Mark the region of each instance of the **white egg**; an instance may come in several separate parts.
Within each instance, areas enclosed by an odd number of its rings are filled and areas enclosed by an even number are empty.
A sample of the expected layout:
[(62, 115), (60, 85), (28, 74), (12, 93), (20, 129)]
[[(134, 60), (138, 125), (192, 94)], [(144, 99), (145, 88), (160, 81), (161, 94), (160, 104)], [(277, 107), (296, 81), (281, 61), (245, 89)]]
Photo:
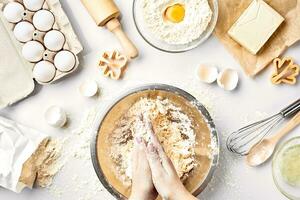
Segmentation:
[(71, 70), (75, 67), (76, 61), (76, 59), (73, 53), (69, 51), (65, 50), (64, 50), (57, 53), (54, 58), (54, 64), (57, 69), (63, 72), (67, 72)]
[(53, 27), (55, 20), (54, 15), (48, 10), (40, 10), (36, 12), (33, 17), (33, 24), (35, 27), (37, 29), (41, 31), (48, 31)]
[(217, 80), (218, 85), (222, 88), (229, 91), (233, 90), (237, 87), (239, 79), (238, 73), (237, 71), (233, 69), (227, 69), (229, 68), (222, 70), (219, 74)]
[(34, 66), (33, 71), (33, 76), (37, 81), (45, 83), (50, 82), (55, 76), (56, 70), (54, 66), (51, 62), (47, 61), (40, 61)]
[(67, 120), (67, 118), (66, 114), (64, 110), (58, 106), (52, 106), (48, 108), (45, 113), (45, 119), (48, 124), (55, 127), (62, 127), (66, 124)]
[(79, 90), (82, 96), (87, 97), (92, 97), (96, 95), (98, 91), (98, 85), (96, 81), (90, 80), (88, 80), (84, 82), (80, 85)]
[(34, 27), (32, 24), (26, 21), (21, 21), (15, 26), (13, 32), (17, 40), (19, 40), (21, 42), (27, 42), (31, 40), (32, 40), (33, 37)]
[(58, 51), (62, 49), (65, 42), (65, 38), (64, 34), (57, 30), (52, 30), (48, 32), (47, 32), (44, 38), (44, 44), (46, 48), (52, 51)]
[(23, 16), (24, 8), (20, 3), (14, 2), (9, 2), (5, 7), (3, 11), (3, 14), (4, 16), (7, 20), (8, 21), (12, 23), (16, 23), (22, 20)]
[(26, 8), (31, 11), (37, 11), (41, 9), (44, 3), (44, 0), (23, 0), (23, 3)]
[(36, 62), (40, 61), (43, 57), (43, 54), (45, 50), (44, 46), (40, 43), (36, 41), (30, 41), (26, 43), (25, 44), (22, 49), (22, 54), (26, 60), (28, 60), (30, 62)]

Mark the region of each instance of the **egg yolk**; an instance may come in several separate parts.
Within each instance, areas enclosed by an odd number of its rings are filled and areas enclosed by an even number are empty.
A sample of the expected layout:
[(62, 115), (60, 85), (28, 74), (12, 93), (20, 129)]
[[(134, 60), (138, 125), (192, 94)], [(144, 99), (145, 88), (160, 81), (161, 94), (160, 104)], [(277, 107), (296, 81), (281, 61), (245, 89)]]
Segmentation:
[(178, 23), (182, 21), (183, 21), (185, 14), (185, 9), (183, 5), (179, 4), (175, 4), (171, 6), (170, 6), (166, 9), (165, 14), (166, 19), (174, 23)]

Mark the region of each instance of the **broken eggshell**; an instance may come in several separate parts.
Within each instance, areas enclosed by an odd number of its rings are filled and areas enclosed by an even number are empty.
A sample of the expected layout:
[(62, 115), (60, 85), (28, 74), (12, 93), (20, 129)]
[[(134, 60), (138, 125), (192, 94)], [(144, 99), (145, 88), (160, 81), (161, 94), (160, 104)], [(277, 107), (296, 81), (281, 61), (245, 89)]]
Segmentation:
[(40, 61), (34, 66), (33, 71), (33, 78), (34, 78), (38, 81), (44, 83), (50, 82), (55, 77), (56, 71), (55, 67), (54, 66), (51, 62), (47, 61)]
[(67, 118), (66, 114), (64, 110), (58, 106), (50, 106), (46, 111), (44, 116), (46, 121), (50, 126), (57, 127), (62, 127), (66, 124), (67, 120)]
[(229, 91), (233, 90), (237, 87), (239, 79), (237, 71), (233, 69), (223, 69), (219, 74), (217, 80), (218, 85), (222, 88)]
[(207, 83), (212, 83), (217, 80), (218, 75), (218, 71), (217, 67), (214, 66), (209, 64), (202, 64), (198, 67), (197, 72), (197, 77), (198, 77), (200, 81)]
[(15, 2), (11, 2), (7, 4), (4, 9), (3, 12), (4, 17), (6, 18), (8, 22), (15, 23), (16, 23), (22, 20), (23, 16), (24, 8), (20, 3)]
[(22, 49), (22, 54), (24, 58), (30, 62), (36, 62), (40, 61), (43, 57), (43, 54), (45, 50), (44, 46), (39, 42), (35, 41), (30, 41), (26, 43), (25, 44)]
[(40, 10), (43, 6), (44, 2), (44, 0), (23, 0), (23, 3), (26, 8), (27, 9), (31, 11), (36, 11)]
[(30, 23), (26, 21), (22, 21), (15, 25), (13, 32), (14, 34), (14, 35), (18, 41), (23, 42), (27, 42), (33, 39), (34, 26)]
[(48, 31), (53, 27), (55, 20), (55, 18), (53, 14), (48, 10), (43, 9), (45, 10), (40, 10), (35, 13), (33, 17), (33, 24), (35, 27), (37, 29), (41, 31)]
[(88, 81), (85, 81), (80, 85), (79, 90), (82, 96), (87, 97), (92, 97), (96, 95), (98, 91), (98, 85), (96, 81), (90, 80), (86, 80)]

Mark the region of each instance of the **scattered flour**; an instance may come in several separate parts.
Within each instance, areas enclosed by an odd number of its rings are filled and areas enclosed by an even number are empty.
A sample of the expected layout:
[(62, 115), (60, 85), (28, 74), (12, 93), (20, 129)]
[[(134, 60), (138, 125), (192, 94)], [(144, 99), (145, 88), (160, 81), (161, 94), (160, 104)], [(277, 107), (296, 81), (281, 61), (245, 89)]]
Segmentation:
[(52, 138), (48, 138), (43, 140), (34, 153), (23, 165), (23, 169), (20, 178), (20, 182), (24, 183), (32, 187), (34, 182), (37, 185), (41, 187), (47, 187), (51, 185), (53, 178), (59, 171), (63, 166), (63, 162), (61, 162), (61, 157), (62, 143), (58, 140)]
[[(53, 184), (46, 187), (51, 195), (56, 199), (70, 199), (70, 195), (75, 193), (78, 194), (77, 199), (80, 200), (99, 200), (104, 198), (109, 199), (110, 195), (104, 188), (95, 173), (92, 163), (90, 155), (90, 147), (91, 129), (96, 118), (96, 114), (98, 113), (100, 108), (97, 105), (85, 113), (82, 118), (77, 128), (74, 129), (70, 132), (64, 133), (68, 135), (60, 138), (63, 148), (61, 154), (60, 165), (64, 166), (57, 177), (57, 181), (54, 180)], [(75, 163), (81, 166), (76, 168), (74, 171), (74, 163)], [(77, 171), (81, 167), (83, 171)]]
[[(142, 0), (142, 11), (144, 15), (144, 19), (147, 26), (151, 30), (155, 37), (170, 44), (186, 44), (198, 39), (201, 35), (206, 29), (211, 20), (212, 16), (212, 11), (209, 5), (207, 0), (176, 0), (178, 1), (162, 0), (157, 1), (149, 0)], [(167, 22), (163, 17), (166, 8), (174, 3), (178, 3), (184, 5), (185, 9), (185, 16), (183, 21), (179, 23), (175, 23)]]
[(37, 174), (36, 182), (39, 186), (44, 187), (46, 187), (52, 184), (53, 177), (60, 171), (64, 164), (60, 162), (61, 151), (62, 149), (62, 144), (58, 141), (53, 139), (46, 142), (45, 145), (40, 146), (38, 150), (34, 155), (39, 155), (37, 156), (36, 157), (36, 161), (35, 161), (38, 167)]

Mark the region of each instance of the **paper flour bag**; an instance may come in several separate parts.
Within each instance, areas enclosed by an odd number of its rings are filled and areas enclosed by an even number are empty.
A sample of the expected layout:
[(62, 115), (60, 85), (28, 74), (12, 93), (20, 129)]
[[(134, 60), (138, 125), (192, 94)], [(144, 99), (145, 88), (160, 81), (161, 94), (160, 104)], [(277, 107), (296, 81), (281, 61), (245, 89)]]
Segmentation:
[[(33, 182), (28, 185), (19, 181), (22, 171), (23, 165), (31, 156), (35, 152), (42, 141), (47, 138), (47, 136), (38, 131), (28, 127), (19, 124), (13, 121), (4, 118), (0, 116), (0, 186), (18, 193), (27, 186), (32, 187)], [(35, 180), (35, 177), (31, 178)]]

